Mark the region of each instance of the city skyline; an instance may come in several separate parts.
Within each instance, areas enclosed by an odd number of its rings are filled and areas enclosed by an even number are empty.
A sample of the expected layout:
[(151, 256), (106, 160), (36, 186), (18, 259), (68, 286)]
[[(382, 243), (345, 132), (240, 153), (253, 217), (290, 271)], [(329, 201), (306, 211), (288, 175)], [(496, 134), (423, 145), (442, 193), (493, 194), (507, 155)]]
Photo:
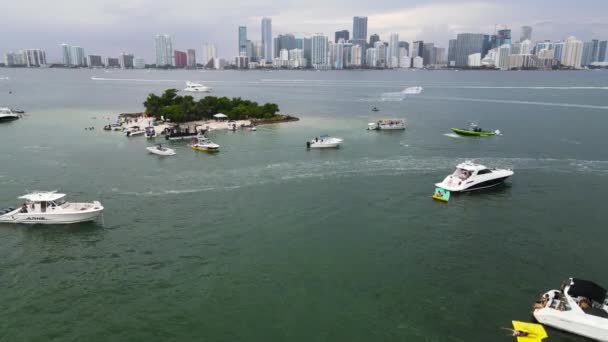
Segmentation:
[[(4, 37), (0, 53), (29, 48), (39, 48), (47, 51), (49, 61), (61, 61), (60, 43), (68, 42), (85, 47), (87, 53), (116, 56), (125, 50), (149, 61), (154, 61), (154, 48), (149, 38), (164, 33), (172, 35), (174, 47), (181, 49), (198, 48), (205, 42), (216, 43), (219, 57), (230, 58), (237, 55), (237, 46), (233, 39), (238, 26), (247, 26), (247, 37), (256, 42), (261, 40), (261, 17), (272, 18), (272, 35), (287, 34), (312, 37), (315, 33), (321, 32), (333, 38), (334, 31), (347, 30), (353, 35), (352, 16), (368, 16), (367, 37), (376, 32), (386, 42), (390, 33), (397, 33), (402, 40), (412, 42), (416, 40), (432, 41), (447, 48), (447, 42), (459, 33), (493, 33), (495, 25), (505, 25), (513, 29), (513, 40), (520, 37), (519, 27), (526, 25), (534, 26), (535, 39), (564, 40), (571, 35), (583, 40), (608, 37), (608, 3), (584, 0), (575, 3), (541, 0), (529, 7), (521, 0), (504, 3), (489, 1), (427, 1), (409, 2), (388, 0), (380, 4), (370, 4), (355, 0), (346, 10), (340, 5), (313, 0), (305, 5), (267, 1), (232, 3), (201, 3), (183, 0), (167, 4), (158, 1), (142, 2), (137, 0), (125, 1), (110, 0), (103, 3), (82, 3), (70, 0), (58, 0), (51, 5), (38, 0), (34, 0), (33, 4), (44, 10), (52, 20), (33, 21), (29, 10), (33, 3), (26, 5), (17, 4), (6, 8), (8, 21), (3, 24), (10, 26), (12, 18), (18, 19), (16, 26), (24, 28)], [(35, 30), (31, 27), (44, 27), (44, 31)]]

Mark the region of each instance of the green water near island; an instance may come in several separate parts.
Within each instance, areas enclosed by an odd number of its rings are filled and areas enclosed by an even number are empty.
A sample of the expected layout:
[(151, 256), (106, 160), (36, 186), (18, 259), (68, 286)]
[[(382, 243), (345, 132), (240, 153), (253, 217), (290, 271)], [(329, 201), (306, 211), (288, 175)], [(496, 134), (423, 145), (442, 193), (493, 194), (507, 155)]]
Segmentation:
[[(75, 200), (100, 200), (106, 208), (102, 222), (57, 227), (0, 225), (0, 341), (188, 341), (513, 341), (499, 327), (509, 327), (511, 319), (531, 320), (531, 305), (540, 293), (557, 286), (568, 276), (587, 278), (608, 286), (604, 193), (608, 192), (608, 153), (604, 136), (608, 123), (608, 73), (601, 71), (578, 72), (245, 72), (50, 70), (0, 69), (0, 104), (28, 110), (26, 118), (0, 126), (0, 207), (19, 204), (16, 197), (29, 190), (62, 190)], [(102, 130), (107, 116), (140, 111), (147, 93), (185, 87), (186, 80), (201, 81), (213, 88), (213, 96), (235, 96), (278, 104), (282, 113), (298, 116), (299, 122), (259, 126), (258, 131), (212, 132), (209, 137), (221, 146), (221, 153), (209, 154), (193, 151), (183, 142), (170, 142), (178, 155), (167, 159), (149, 155), (144, 148), (152, 142)], [(514, 168), (515, 176), (502, 188), (452, 197), (448, 205), (431, 200), (435, 185), (467, 158), (489, 166)], [(485, 129), (501, 129), (503, 136), (479, 139), (451, 136), (450, 127), (465, 127), (473, 120)], [(340, 150), (307, 151), (305, 141), (324, 132), (346, 140)], [(367, 122), (393, 117), (407, 120), (406, 132), (366, 132)], [(424, 86), (424, 93), (401, 100), (394, 94), (409, 86)], [(580, 341), (584, 339), (550, 329), (550, 341)]]

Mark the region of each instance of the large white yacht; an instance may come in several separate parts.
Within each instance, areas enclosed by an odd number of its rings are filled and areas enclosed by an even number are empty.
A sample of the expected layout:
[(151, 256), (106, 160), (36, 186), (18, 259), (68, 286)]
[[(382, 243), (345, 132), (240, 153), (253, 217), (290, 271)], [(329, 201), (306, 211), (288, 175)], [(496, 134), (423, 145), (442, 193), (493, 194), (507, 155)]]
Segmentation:
[(0, 122), (11, 121), (18, 119), (19, 119), (19, 115), (18, 114), (13, 112), (10, 108), (4, 107), (0, 107)]
[(453, 174), (446, 177), (441, 183), (437, 183), (436, 186), (452, 192), (461, 192), (484, 189), (502, 184), (506, 179), (514, 174), (513, 170), (505, 169), (490, 169), (482, 165), (474, 163), (470, 161), (466, 161), (466, 162), (459, 164)]
[(562, 286), (560, 290), (551, 290), (542, 295), (539, 301), (534, 304), (534, 309), (533, 314), (536, 320), (541, 323), (558, 329), (599, 341), (608, 341), (608, 302), (606, 296), (606, 289), (591, 281), (569, 278)]
[(368, 124), (368, 130), (404, 130), (406, 129), (406, 125), (404, 120), (400, 119), (383, 119), (376, 122)]
[(7, 208), (0, 211), (0, 223), (44, 224), (68, 224), (95, 220), (102, 212), (104, 208), (99, 201), (94, 201), (90, 203), (72, 203), (64, 200), (66, 195), (52, 191), (53, 192), (36, 192), (24, 195), (18, 198), (26, 200), (20, 208)]
[(201, 83), (197, 82), (191, 82), (189, 81), (185, 84), (187, 85), (185, 89), (182, 91), (189, 92), (203, 92), (207, 93), (211, 91), (211, 88), (206, 86)]

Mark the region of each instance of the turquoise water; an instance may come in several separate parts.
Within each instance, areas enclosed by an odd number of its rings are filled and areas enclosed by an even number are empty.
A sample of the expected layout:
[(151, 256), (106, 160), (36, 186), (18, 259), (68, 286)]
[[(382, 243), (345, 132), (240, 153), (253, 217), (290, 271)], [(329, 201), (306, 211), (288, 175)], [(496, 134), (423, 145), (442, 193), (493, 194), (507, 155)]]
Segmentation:
[[(531, 320), (531, 305), (540, 292), (556, 287), (569, 276), (593, 279), (608, 286), (604, 195), (608, 189), (608, 154), (604, 138), (608, 120), (608, 72), (231, 72), (42, 70), (0, 69), (0, 103), (29, 110), (26, 118), (0, 126), (0, 207), (18, 204), (16, 197), (28, 190), (62, 189), (74, 200), (100, 200), (106, 208), (102, 222), (60, 227), (24, 227), (0, 224), (0, 322), (1, 340), (122, 341), (179, 341), (186, 340), (231, 341), (513, 341), (500, 328), (509, 326), (512, 319)], [(170, 143), (178, 155), (163, 159), (147, 154), (145, 137), (126, 138), (119, 133), (102, 131), (106, 116), (140, 110), (145, 95), (172, 87), (183, 88), (186, 80), (200, 80), (214, 88), (214, 95), (235, 96), (278, 103), (283, 112), (301, 117), (299, 122), (259, 127), (258, 132), (212, 132), (209, 138), (221, 145), (222, 152), (212, 155), (190, 150), (183, 142)], [(451, 172), (456, 163), (472, 158), (489, 166), (514, 168), (515, 174), (507, 186), (489, 191), (452, 197), (448, 205), (430, 200), (435, 184)], [(484, 128), (502, 130), (503, 136), (485, 139), (453, 138), (449, 129), (475, 120)], [(304, 141), (325, 132), (346, 139), (341, 150), (306, 151)], [(366, 123), (382, 117), (406, 118), (407, 132), (365, 132)], [(424, 86), (424, 93), (400, 101), (392, 94), (414, 84)], [(582, 341), (576, 337), (549, 329), (550, 341)]]

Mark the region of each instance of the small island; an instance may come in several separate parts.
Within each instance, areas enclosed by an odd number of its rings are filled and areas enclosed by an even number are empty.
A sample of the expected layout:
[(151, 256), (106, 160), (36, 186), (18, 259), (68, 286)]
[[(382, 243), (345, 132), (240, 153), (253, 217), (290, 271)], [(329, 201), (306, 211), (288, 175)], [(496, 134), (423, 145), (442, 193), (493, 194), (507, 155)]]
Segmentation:
[(239, 97), (234, 98), (207, 96), (196, 101), (192, 96), (181, 96), (177, 95), (178, 90), (174, 89), (168, 89), (160, 96), (150, 93), (144, 103), (146, 117), (153, 117), (159, 120), (162, 118), (168, 121), (176, 123), (183, 123), (213, 120), (215, 115), (219, 113), (225, 114), (228, 120), (247, 120), (256, 125), (294, 121), (300, 120), (293, 116), (278, 114), (279, 108), (277, 104), (271, 103), (267, 103), (260, 105), (256, 102), (245, 100)]

